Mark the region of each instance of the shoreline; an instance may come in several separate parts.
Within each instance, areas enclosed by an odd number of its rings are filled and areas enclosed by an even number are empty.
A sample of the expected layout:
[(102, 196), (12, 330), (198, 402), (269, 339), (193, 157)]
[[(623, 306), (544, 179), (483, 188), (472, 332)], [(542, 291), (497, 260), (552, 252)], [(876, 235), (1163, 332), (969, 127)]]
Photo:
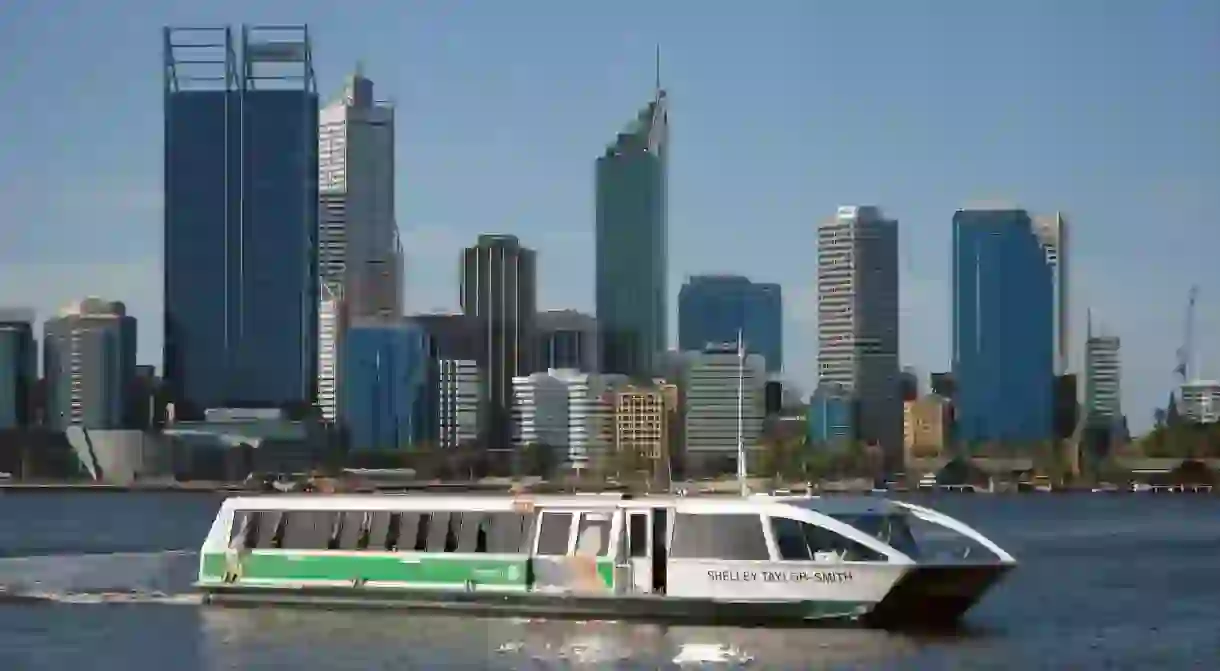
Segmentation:
[[(113, 493), (166, 493), (256, 495), (273, 495), (281, 492), (251, 488), (241, 483), (210, 481), (186, 482), (155, 482), (122, 484), (90, 482), (34, 482), (0, 481), (0, 495), (7, 493), (47, 493), (70, 492)], [(1049, 491), (1023, 490), (1014, 489), (990, 492), (927, 491), (916, 489), (881, 492), (866, 489), (838, 488), (824, 489), (814, 495), (921, 494), (934, 494), (940, 496), (985, 496), (1089, 494), (1114, 496), (1148, 494), (1162, 495), (1179, 494), (1198, 496), (1212, 496), (1220, 494), (1214, 488), (1210, 491), (1146, 491), (1136, 492), (1125, 489), (1110, 491), (1093, 491), (1087, 487), (1073, 487)], [(473, 493), (511, 493), (512, 485), (490, 486), (486, 483), (454, 481), (439, 483), (414, 483), (395, 486), (377, 486), (370, 489), (362, 488), (358, 491), (332, 492), (336, 494), (357, 494), (420, 491), (443, 491), (447, 489), (468, 489)], [(692, 493), (696, 495), (732, 495), (732, 491), (716, 490)], [(329, 492), (308, 492), (324, 496)], [(534, 491), (539, 495), (548, 492)]]

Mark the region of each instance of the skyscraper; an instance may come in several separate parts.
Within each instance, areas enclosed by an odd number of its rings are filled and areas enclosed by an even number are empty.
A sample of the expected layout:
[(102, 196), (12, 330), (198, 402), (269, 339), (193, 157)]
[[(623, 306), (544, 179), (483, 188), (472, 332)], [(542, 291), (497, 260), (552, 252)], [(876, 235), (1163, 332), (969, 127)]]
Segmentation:
[(1085, 352), (1086, 391), (1085, 406), (1090, 427), (1114, 428), (1122, 421), (1121, 396), (1121, 376), (1120, 339), (1116, 336), (1094, 333), (1091, 320), (1088, 325)]
[(768, 372), (776, 373), (782, 370), (783, 359), (782, 294), (779, 284), (753, 283), (746, 277), (730, 275), (702, 275), (689, 278), (678, 293), (678, 333), (679, 349), (683, 351), (701, 351), (709, 344), (716, 344), (736, 341), (739, 329), (743, 334), (749, 352), (762, 355)]
[(1055, 298), (1053, 272), (1034, 222), (1025, 210), (1010, 208), (959, 210), (953, 217), (952, 288), (953, 373), (956, 384), (956, 434), (967, 446), (995, 443), (1029, 447), (1031, 443), (1053, 437), (1055, 346)]
[(437, 404), (438, 386), (437, 365), (430, 355), (429, 335), (421, 327), (400, 321), (392, 323), (380, 319), (353, 323), (342, 344), (342, 378), (340, 382), (340, 415), (347, 430), (352, 450), (393, 450), (411, 447), (433, 446), (437, 436), (438, 409)]
[(37, 381), (37, 350), (33, 330), (35, 315), (33, 309), (0, 309), (0, 431), (26, 427), (34, 422), (34, 388)]
[(482, 371), (481, 380), (480, 439), (489, 449), (510, 449), (512, 441), (512, 378), (530, 373), (533, 344), (533, 327), (536, 310), (536, 264), (534, 251), (521, 246), (517, 237), (508, 235), (480, 235), (476, 246), (464, 250), (462, 265), (461, 304), (464, 313), (474, 321), (479, 334), (476, 360)]
[(1069, 365), (1070, 341), (1069, 228), (1067, 219), (1059, 212), (1052, 215), (1035, 217), (1034, 227), (1052, 275), (1054, 310), (1053, 337), (1056, 375), (1063, 375), (1067, 373)]
[(902, 407), (899, 357), (898, 221), (885, 218), (880, 209), (872, 206), (841, 206), (833, 218), (820, 224), (818, 232), (818, 341), (819, 384), (837, 384), (853, 397), (856, 409), (853, 421), (858, 439), (879, 444), (885, 453), (887, 470), (896, 470), (902, 465)]
[(137, 337), (135, 317), (127, 315), (124, 303), (90, 298), (68, 306), (44, 324), (44, 371), (47, 381), (48, 424), (61, 430), (74, 425), (92, 429), (133, 428), (140, 410), (135, 393)]
[(403, 256), (395, 217), (394, 107), (374, 100), (373, 83), (358, 70), (348, 78), (342, 95), (322, 108), (319, 117), (319, 184), (320, 202), (319, 263), (323, 281), (340, 287), (352, 318), (387, 317), (396, 319), (402, 315), (402, 290)]
[(231, 28), (165, 28), (164, 135), (164, 374), (179, 417), (198, 417), (204, 409), (223, 406), (278, 407), (315, 402), (318, 308), (317, 235), (318, 103), (307, 27), (241, 26), (239, 46)]
[(550, 310), (538, 313), (535, 324), (536, 346), (536, 356), (533, 367), (537, 371), (552, 369), (572, 369), (588, 372), (594, 371), (598, 363), (597, 326), (595, 317), (573, 310)]
[(668, 306), (667, 147), (668, 133), (667, 98), (659, 83), (653, 99), (595, 162), (596, 226), (595, 303), (598, 322), (601, 372), (646, 377), (657, 372), (657, 356), (667, 349)]

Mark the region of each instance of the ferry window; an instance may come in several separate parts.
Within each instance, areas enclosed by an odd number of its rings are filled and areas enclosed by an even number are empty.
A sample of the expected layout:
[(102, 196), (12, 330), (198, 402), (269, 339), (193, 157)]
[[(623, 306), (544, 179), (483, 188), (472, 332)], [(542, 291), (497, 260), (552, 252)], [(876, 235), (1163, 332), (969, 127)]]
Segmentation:
[(803, 528), (802, 522), (786, 518), (772, 517), (771, 522), (773, 533), (780, 559), (794, 561), (809, 561), (813, 559)]
[(579, 524), (575, 554), (579, 556), (604, 556), (608, 554), (612, 518), (606, 513), (583, 513)]
[(318, 511), (294, 511), (286, 515), (287, 519), (286, 526), (281, 544), (283, 549), (327, 549), (333, 526), (333, 513)]
[(525, 536), (526, 516), (516, 513), (493, 513), (488, 516), (487, 553), (512, 554), (522, 552), (522, 547)]
[(259, 533), (259, 512), (243, 511), (235, 514), (232, 527), (232, 536), (230, 540), (231, 546), (243, 549), (252, 548), (256, 546)]
[(389, 517), (386, 536), (384, 543), (382, 547), (387, 551), (395, 551), (397, 550), (402, 527), (402, 514), (398, 513), (391, 513)]
[(918, 557), (918, 547), (905, 516), (894, 514), (865, 514), (861, 515), (842, 515), (834, 516), (840, 521), (846, 523), (913, 557)]
[(426, 552), (444, 552), (449, 531), (450, 513), (446, 512), (438, 512), (432, 514), (426, 548)]
[(531, 552), (538, 532), (537, 525), (538, 514), (533, 512), (525, 513), (525, 518), (522, 524), (523, 534), (519, 548), (516, 552), (527, 554)]
[(366, 516), (365, 512), (350, 511), (344, 512), (339, 535), (339, 540), (335, 549), (346, 550), (358, 550), (361, 538), (364, 534), (366, 523)]
[(647, 557), (648, 553), (648, 514), (635, 513), (629, 516), (629, 537), (630, 551), (629, 553), (631, 557)]
[(398, 534), (394, 541), (394, 546), (390, 551), (414, 551), (418, 540), (418, 535), (422, 514), (415, 512), (404, 512), (399, 515), (399, 525)]
[(257, 543), (254, 547), (261, 549), (271, 549), (277, 547), (280, 539), (281, 531), (281, 523), (283, 519), (283, 514), (279, 512), (265, 512), (260, 514), (260, 526), (264, 526), (266, 532), (260, 534)]
[[(804, 531), (811, 553), (815, 556), (819, 553), (831, 552), (837, 554), (845, 561), (887, 561), (886, 556), (851, 539), (844, 537), (833, 531), (811, 524), (804, 524)], [(836, 516), (840, 521), (849, 522)]]
[(755, 514), (740, 513), (708, 515), (675, 514), (671, 554), (675, 558), (741, 560), (761, 561), (770, 559), (759, 515)]
[(456, 551), (458, 544), (458, 537), (462, 525), (463, 513), (451, 513), (448, 526), (444, 541), (444, 552), (452, 552)]
[(537, 554), (545, 556), (561, 556), (567, 554), (573, 514), (569, 512), (544, 512), (541, 518)]
[(340, 548), (341, 540), (342, 526), (346, 516), (342, 513), (334, 513), (331, 526), (331, 534), (326, 548), (333, 550)]
[(476, 513), (467, 513), (462, 516), (461, 523), (461, 528), (458, 535), (455, 552), (470, 553), (479, 551), (478, 546), (479, 533), (482, 527), (483, 515)]
[(432, 515), (429, 513), (421, 513), (419, 523), (416, 533), (413, 549), (416, 552), (422, 552), (426, 551)]
[(371, 518), (368, 524), (367, 540), (365, 546), (367, 548), (374, 548), (378, 550), (384, 550), (387, 544), (392, 513), (388, 511), (378, 511), (371, 514)]

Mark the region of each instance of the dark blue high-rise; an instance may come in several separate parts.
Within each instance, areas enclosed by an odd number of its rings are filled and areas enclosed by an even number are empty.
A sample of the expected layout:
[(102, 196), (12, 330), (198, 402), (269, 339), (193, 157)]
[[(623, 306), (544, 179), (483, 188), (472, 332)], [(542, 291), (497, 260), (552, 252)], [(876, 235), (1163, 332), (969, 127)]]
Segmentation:
[(953, 217), (952, 290), (953, 371), (956, 384), (956, 424), (958, 436), (969, 449), (991, 444), (1032, 448), (1032, 443), (1053, 437), (1055, 295), (1052, 270), (1028, 212), (1019, 209), (960, 210)]
[(343, 373), (339, 385), (339, 414), (348, 436), (351, 448), (355, 450), (389, 450), (421, 446), (436, 440), (438, 417), (438, 386), (436, 361), (431, 357), (431, 339), (422, 327), (403, 323), (354, 324), (345, 334), (341, 348), (340, 369)]
[(313, 403), (316, 394), (318, 277), (317, 259), (318, 103), (307, 27), (241, 26), (239, 46), (231, 28), (168, 28), (164, 29), (165, 73), (164, 183), (164, 375), (179, 417), (192, 417), (211, 407), (281, 407)]
[(763, 355), (768, 372), (780, 372), (783, 363), (782, 293), (779, 284), (755, 283), (744, 277), (729, 275), (705, 275), (691, 277), (680, 290), (678, 298), (678, 332), (679, 348), (684, 351), (702, 351), (708, 343), (735, 342), (740, 329), (749, 352)]

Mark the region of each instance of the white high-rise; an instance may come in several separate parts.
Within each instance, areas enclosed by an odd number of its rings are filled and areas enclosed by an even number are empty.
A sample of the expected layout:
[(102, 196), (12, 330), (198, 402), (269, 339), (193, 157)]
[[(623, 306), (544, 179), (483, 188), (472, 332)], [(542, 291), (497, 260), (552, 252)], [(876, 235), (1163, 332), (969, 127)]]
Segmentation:
[(738, 445), (739, 391), (741, 406), (741, 436), (747, 449), (757, 449), (765, 412), (765, 386), (767, 378), (765, 358), (758, 354), (748, 354), (742, 362), (737, 352), (735, 343), (721, 346), (711, 346), (703, 351), (682, 352), (671, 361), (681, 392), (684, 411), (684, 430), (685, 452), (690, 464), (706, 465), (726, 457), (736, 461)]
[(341, 286), (348, 313), (354, 318), (399, 318), (403, 313), (402, 298), (403, 255), (396, 222), (394, 186), (395, 178), (395, 114), (391, 105), (374, 101), (373, 83), (358, 70), (348, 78), (342, 96), (321, 108), (319, 117), (319, 267), (323, 282)]
[(566, 454), (565, 467), (577, 469), (589, 468), (610, 446), (608, 428), (612, 424), (613, 406), (607, 392), (628, 385), (629, 379), (625, 376), (588, 373), (573, 369), (550, 369), (545, 372), (514, 378), (514, 413), (516, 442), (519, 446), (534, 443), (559, 449)]
[(343, 304), (339, 286), (330, 284), (323, 281), (320, 285), (320, 295), (318, 341), (318, 377), (317, 402), (324, 420), (334, 422), (337, 417), (337, 408), (339, 369), (338, 349), (344, 325)]
[(1044, 252), (1046, 260), (1052, 271), (1053, 299), (1055, 313), (1054, 324), (1054, 346), (1056, 375), (1066, 374), (1069, 366), (1070, 337), (1069, 230), (1068, 222), (1062, 214), (1058, 212), (1052, 215), (1035, 217), (1034, 228)]
[(892, 469), (900, 467), (903, 441), (902, 425), (903, 413), (900, 389), (899, 336), (898, 222), (885, 218), (880, 209), (872, 206), (839, 207), (835, 217), (818, 225), (818, 341), (819, 383), (837, 383), (851, 393), (857, 407), (856, 428), (859, 439), (880, 444), (887, 455), (887, 466)]

